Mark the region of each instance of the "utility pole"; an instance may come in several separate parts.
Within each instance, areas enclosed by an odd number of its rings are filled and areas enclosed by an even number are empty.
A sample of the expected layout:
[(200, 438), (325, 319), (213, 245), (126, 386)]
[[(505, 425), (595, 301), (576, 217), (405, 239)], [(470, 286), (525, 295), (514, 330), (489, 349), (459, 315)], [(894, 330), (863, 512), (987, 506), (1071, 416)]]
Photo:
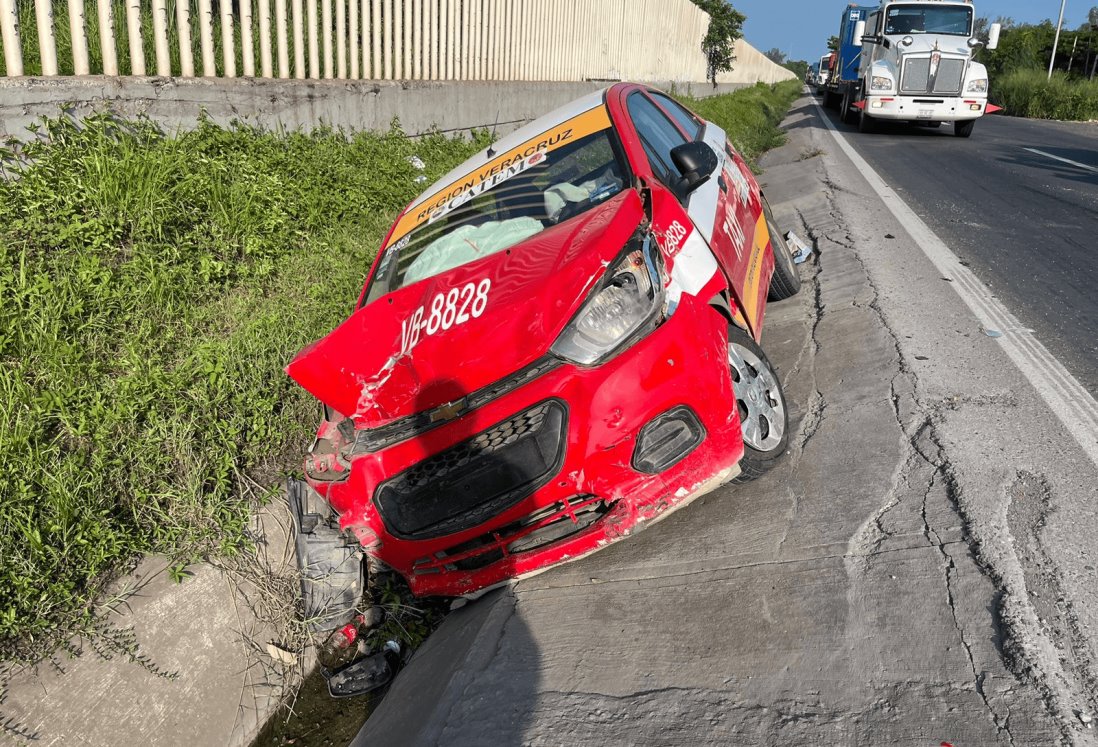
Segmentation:
[(1051, 80), (1054, 65), (1065, 12), (1066, 0), (1061, 0), (1061, 6), (1057, 28), (1052, 52), (1050, 62), (1048, 74), (1048, 79)]
[[(1070, 73), (1077, 48), (1078, 38), (1077, 34), (1073, 43), (1072, 53), (1069, 59), (1069, 64), (1067, 68), (1067, 72)], [(1085, 73), (1085, 67), (1084, 70)]]

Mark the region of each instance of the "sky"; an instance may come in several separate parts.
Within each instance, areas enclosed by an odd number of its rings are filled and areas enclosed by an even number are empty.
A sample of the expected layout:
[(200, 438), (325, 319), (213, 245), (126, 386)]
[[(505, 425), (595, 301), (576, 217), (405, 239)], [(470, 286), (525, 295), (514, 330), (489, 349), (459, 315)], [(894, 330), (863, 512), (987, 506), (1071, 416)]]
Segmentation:
[[(763, 52), (776, 47), (787, 53), (790, 59), (814, 61), (826, 52), (827, 37), (838, 33), (840, 13), (852, 0), (731, 0), (733, 6), (748, 18), (744, 26), (744, 35), (747, 41)], [(1059, 14), (1061, 0), (975, 0), (976, 14), (994, 19), (1000, 16), (1012, 17), (1018, 23), (1035, 22), (1050, 19), (1055, 23)], [(1098, 0), (1067, 0), (1064, 23), (1064, 29), (1074, 29), (1087, 20), (1089, 9), (1098, 4)], [(859, 5), (875, 5), (874, 0), (856, 0)]]

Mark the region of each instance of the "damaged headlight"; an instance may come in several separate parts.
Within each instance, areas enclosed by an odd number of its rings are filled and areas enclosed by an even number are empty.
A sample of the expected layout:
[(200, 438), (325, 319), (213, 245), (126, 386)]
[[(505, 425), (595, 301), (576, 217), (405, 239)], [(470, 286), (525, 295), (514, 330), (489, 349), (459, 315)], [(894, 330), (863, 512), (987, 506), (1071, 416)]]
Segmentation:
[(662, 261), (652, 236), (647, 234), (638, 248), (634, 243), (614, 264), (595, 293), (591, 296), (550, 349), (557, 356), (582, 365), (590, 365), (604, 361), (633, 341), (656, 327), (663, 318), (665, 303), (665, 292), (662, 274)]
[(978, 79), (970, 81), (967, 88), (967, 92), (974, 93), (986, 93), (988, 89), (988, 79)]

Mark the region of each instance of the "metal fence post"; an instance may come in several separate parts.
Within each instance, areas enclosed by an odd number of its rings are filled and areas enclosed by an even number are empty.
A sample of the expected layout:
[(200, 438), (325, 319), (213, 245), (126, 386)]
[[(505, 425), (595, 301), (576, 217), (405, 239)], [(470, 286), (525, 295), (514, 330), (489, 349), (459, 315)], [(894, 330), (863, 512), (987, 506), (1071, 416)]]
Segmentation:
[(0, 0), (0, 34), (3, 40), (6, 71), (8, 77), (21, 76), (24, 74), (21, 42), (19, 33), (18, 14), (15, 0)]
[(89, 75), (90, 69), (86, 24), (84, 12), (84, 4), (82, 0), (68, 0), (68, 15), (69, 19), (74, 71), (74, 75)]

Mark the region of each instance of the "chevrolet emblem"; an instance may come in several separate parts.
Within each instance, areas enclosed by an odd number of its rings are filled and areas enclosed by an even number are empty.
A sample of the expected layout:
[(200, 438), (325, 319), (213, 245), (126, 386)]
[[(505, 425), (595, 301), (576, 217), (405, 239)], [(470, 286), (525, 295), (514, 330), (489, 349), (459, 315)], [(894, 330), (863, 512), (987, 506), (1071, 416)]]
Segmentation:
[(429, 417), (431, 423), (435, 423), (449, 421), (454, 419), (461, 415), (465, 410), (467, 405), (466, 398), (462, 398), (453, 402), (444, 404), (430, 411)]

